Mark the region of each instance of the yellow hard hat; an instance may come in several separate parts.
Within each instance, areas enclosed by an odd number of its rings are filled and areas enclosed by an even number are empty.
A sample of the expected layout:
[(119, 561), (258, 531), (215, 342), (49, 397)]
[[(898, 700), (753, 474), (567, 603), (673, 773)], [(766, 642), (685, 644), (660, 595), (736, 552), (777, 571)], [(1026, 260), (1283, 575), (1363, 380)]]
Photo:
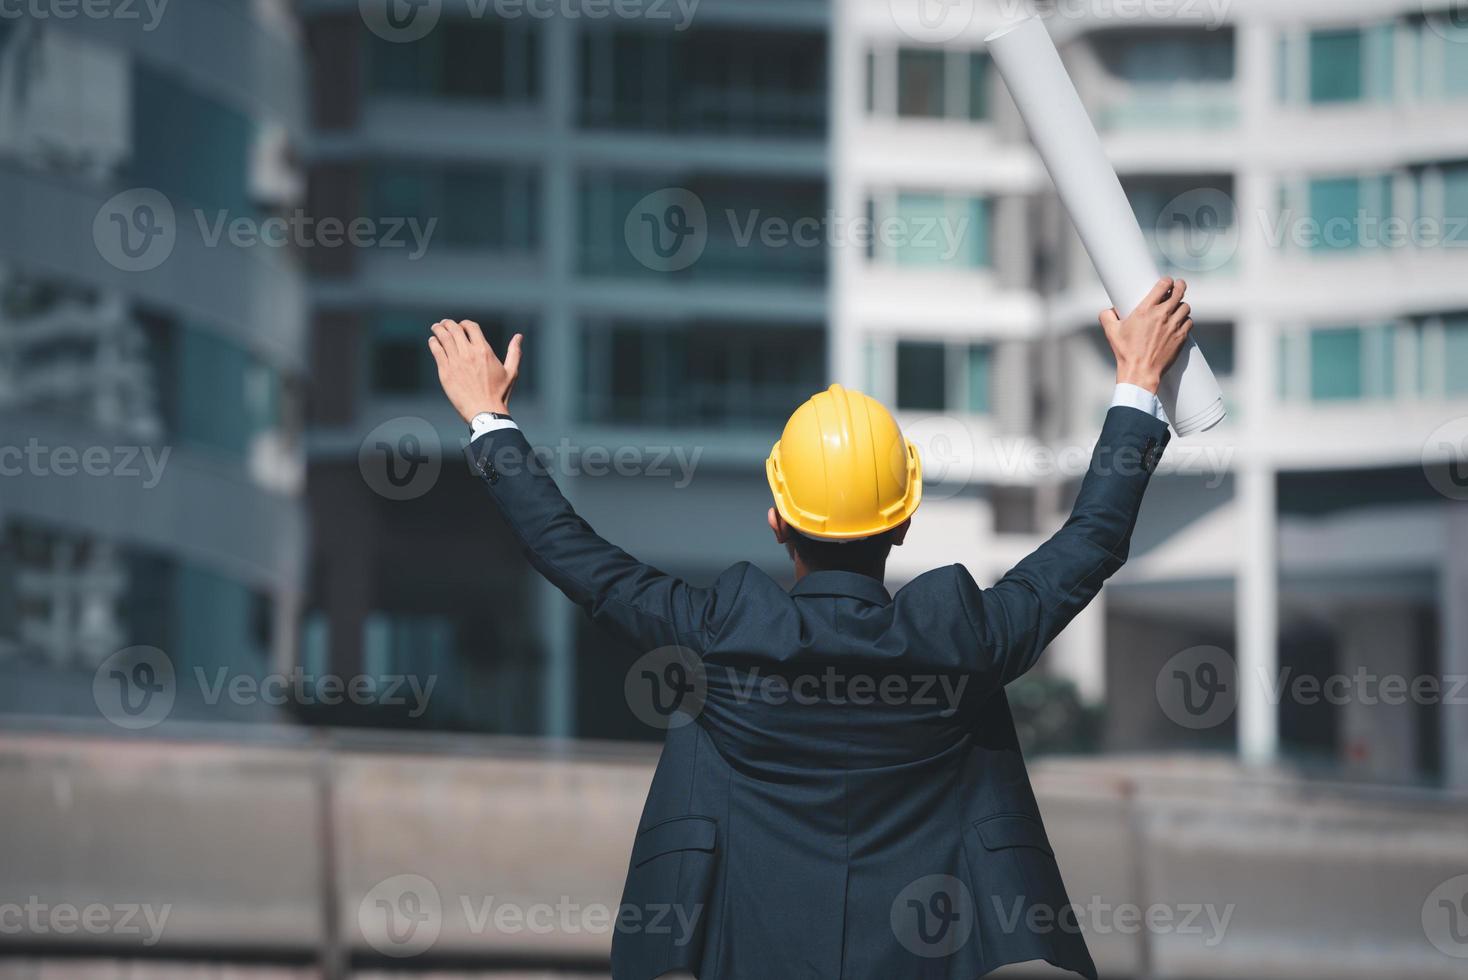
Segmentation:
[(877, 400), (834, 383), (829, 389), (811, 397), (792, 414), (766, 463), (767, 475), (777, 509), (786, 522), (808, 537), (831, 540), (852, 540), (878, 535), (903, 523), (917, 510), (922, 494), (921, 464), (917, 447), (905, 439), (895, 419)]

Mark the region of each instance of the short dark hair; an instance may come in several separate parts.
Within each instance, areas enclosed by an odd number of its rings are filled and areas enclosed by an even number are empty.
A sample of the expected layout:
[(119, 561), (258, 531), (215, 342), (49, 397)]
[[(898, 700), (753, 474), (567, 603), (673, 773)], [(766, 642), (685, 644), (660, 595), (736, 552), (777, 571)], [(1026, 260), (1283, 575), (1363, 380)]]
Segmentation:
[(835, 570), (865, 572), (881, 567), (886, 561), (894, 544), (894, 531), (887, 531), (871, 537), (846, 541), (837, 541), (812, 538), (791, 528), (789, 545), (810, 570)]

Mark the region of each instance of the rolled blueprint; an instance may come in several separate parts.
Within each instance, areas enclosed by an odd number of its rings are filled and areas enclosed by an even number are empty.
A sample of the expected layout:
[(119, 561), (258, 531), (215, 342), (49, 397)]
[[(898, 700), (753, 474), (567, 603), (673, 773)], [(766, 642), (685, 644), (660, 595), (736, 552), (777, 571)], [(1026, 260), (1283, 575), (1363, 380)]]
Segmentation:
[[(1161, 276), (1118, 178), (1104, 154), (1100, 140), (1043, 22), (1031, 17), (991, 34), (986, 40), (995, 65), (1005, 81), (1045, 165), (1116, 310), (1125, 318), (1146, 295)], [(1190, 338), (1171, 368), (1163, 375), (1158, 395), (1179, 437), (1205, 431), (1220, 422), (1225, 414), (1222, 392), (1200, 349)]]

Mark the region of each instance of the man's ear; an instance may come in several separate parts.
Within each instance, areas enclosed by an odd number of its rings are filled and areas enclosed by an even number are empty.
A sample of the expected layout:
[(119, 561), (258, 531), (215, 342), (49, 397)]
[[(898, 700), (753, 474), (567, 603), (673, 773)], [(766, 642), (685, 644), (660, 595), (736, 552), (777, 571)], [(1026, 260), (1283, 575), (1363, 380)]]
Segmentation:
[(899, 546), (903, 544), (911, 525), (911, 518), (909, 518), (890, 532), (892, 546)]
[(790, 528), (775, 508), (770, 507), (767, 514), (767, 522), (775, 537), (778, 544), (787, 544), (790, 540)]

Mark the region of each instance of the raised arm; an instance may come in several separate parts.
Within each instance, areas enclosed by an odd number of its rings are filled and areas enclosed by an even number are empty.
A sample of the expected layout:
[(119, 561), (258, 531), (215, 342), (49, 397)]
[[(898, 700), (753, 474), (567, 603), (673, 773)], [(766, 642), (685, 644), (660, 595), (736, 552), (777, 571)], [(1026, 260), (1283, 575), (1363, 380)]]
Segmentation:
[(1046, 647), (1097, 594), (1104, 582), (1126, 562), (1133, 529), (1147, 484), (1170, 437), (1155, 395), (1162, 373), (1177, 355), (1192, 326), (1190, 307), (1183, 299), (1187, 283), (1164, 278), (1124, 322), (1110, 309), (1099, 317), (1117, 361), (1117, 390), (1069, 519), (1053, 537), (1004, 575), (991, 589), (980, 590), (965, 575), (961, 589), (964, 603), (1000, 684), (1008, 683), (1032, 667)]
[(676, 644), (701, 652), (720, 615), (715, 589), (699, 589), (641, 562), (598, 536), (570, 505), (509, 414), (509, 401), (520, 367), (524, 337), (517, 334), (510, 342), (502, 363), (475, 322), (443, 320), (433, 325), (429, 344), (446, 395), (474, 432), (469, 458), (534, 568), (599, 623), (645, 651)]

